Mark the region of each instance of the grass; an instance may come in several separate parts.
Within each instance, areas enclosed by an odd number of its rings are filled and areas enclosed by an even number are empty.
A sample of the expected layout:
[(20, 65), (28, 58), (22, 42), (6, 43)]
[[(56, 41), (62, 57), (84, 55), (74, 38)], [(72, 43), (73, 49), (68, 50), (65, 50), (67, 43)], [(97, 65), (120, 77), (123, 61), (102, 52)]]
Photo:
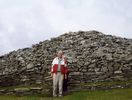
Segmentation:
[[(75, 87), (84, 86), (95, 86), (99, 85), (103, 86), (107, 86), (120, 85), (131, 84), (132, 82), (132, 80), (129, 80), (125, 81), (110, 81), (96, 82), (91, 82), (85, 83), (73, 84), (73, 88), (75, 85)], [(17, 88), (29, 88), (29, 89), (33, 87), (37, 87), (48, 88), (52, 88), (52, 86), (50, 86), (47, 84), (34, 84), (30, 85), (24, 85), (10, 86), (4, 86), (6, 87), (0, 86), (0, 90), (5, 89), (11, 90)], [(71, 85), (72, 87), (72, 84)]]
[(78, 84), (76, 85), (79, 85), (84, 86), (82, 85), (94, 86), (98, 85), (105, 86), (118, 85), (123, 85), (131, 83), (130, 84), (132, 83), (132, 80), (128, 80), (126, 81), (109, 81), (95, 82), (91, 82)]
[(0, 95), (0, 100), (132, 100), (132, 88), (125, 88), (123, 89), (119, 89), (103, 90), (89, 91), (73, 92), (72, 92), (63, 97), (54, 97), (56, 98), (50, 97), (44, 97), (41, 95), (37, 96), (39, 95), (33, 95), (35, 96), (31, 95), (23, 96), (7, 95)]
[(33, 87), (40, 87), (44, 88), (48, 88), (50, 87), (46, 84), (40, 84), (42, 85), (38, 84), (39, 85), (35, 84), (31, 84), (33, 85), (23, 85), (11, 86), (4, 86), (6, 87), (0, 86), (0, 90), (5, 89), (11, 90), (17, 88), (29, 88), (29, 89)]

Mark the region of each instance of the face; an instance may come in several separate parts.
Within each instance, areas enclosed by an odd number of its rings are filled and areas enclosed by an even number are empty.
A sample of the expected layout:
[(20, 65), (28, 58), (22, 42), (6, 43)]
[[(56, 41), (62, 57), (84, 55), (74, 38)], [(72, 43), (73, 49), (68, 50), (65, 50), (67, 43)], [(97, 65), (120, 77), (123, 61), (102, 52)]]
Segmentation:
[(62, 50), (61, 52), (60, 50), (57, 55), (59, 58), (62, 58), (63, 54)]

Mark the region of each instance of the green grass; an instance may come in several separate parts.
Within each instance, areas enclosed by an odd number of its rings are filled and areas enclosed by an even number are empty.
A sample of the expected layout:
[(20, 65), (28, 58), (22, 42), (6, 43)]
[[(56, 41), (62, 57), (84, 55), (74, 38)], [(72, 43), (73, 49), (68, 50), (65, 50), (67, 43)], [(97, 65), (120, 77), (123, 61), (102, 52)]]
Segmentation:
[[(94, 82), (82, 83), (76, 84), (72, 84), (70, 85), (74, 87), (85, 86), (95, 86), (99, 85), (103, 86), (107, 86), (120, 85), (131, 84), (132, 82), (132, 80), (129, 80), (125, 81), (108, 81), (98, 82)], [(29, 89), (33, 87), (37, 87), (48, 88), (52, 88), (52, 86), (50, 86), (47, 84), (34, 84), (30, 85), (24, 85), (10, 86), (4, 86), (6, 87), (0, 86), (0, 90), (5, 89), (11, 90), (17, 88), (29, 88)]]
[(124, 89), (118, 89), (104, 90), (88, 91), (74, 92), (68, 93), (66, 96), (62, 97), (55, 97), (57, 98), (49, 97), (44, 97), (41, 95), (37, 96), (39, 95), (34, 96), (30, 95), (25, 96), (5, 95), (0, 95), (0, 100), (132, 100), (132, 88), (126, 88)]
[(23, 85), (11, 86), (4, 86), (6, 87), (0, 86), (0, 90), (5, 89), (11, 90), (17, 88), (29, 88), (29, 89), (33, 87), (40, 87), (44, 88), (48, 88), (50, 87), (46, 84), (40, 84), (42, 85), (38, 84), (39, 85), (35, 84), (31, 84), (33, 85)]
[(109, 81), (95, 82), (91, 82), (78, 84), (76, 85), (81, 85), (81, 86), (85, 85), (92, 86), (101, 85), (102, 86), (106, 86), (119, 85), (123, 85), (131, 83), (130, 84), (132, 83), (132, 80), (128, 80), (126, 81)]

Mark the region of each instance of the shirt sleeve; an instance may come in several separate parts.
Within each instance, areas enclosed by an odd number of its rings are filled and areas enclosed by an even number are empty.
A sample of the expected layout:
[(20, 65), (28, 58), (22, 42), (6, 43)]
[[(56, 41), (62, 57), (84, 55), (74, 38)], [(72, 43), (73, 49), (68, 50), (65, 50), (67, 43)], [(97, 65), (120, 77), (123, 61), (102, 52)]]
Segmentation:
[(52, 65), (56, 64), (55, 63), (55, 59), (57, 58), (54, 58), (52, 62)]

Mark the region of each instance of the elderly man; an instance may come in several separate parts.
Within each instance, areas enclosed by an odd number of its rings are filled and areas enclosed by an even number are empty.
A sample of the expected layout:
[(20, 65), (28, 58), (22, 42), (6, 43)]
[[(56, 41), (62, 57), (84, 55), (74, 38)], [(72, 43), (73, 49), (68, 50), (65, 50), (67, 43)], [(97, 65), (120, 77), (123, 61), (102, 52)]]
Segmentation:
[(53, 78), (53, 96), (56, 97), (57, 95), (57, 85), (59, 89), (59, 95), (57, 96), (61, 97), (63, 93), (63, 79), (68, 77), (67, 76), (66, 73), (67, 75), (67, 64), (66, 57), (64, 57), (63, 52), (64, 51), (59, 50), (61, 51), (58, 51), (56, 59), (55, 57), (52, 63), (51, 70), (51, 74)]

